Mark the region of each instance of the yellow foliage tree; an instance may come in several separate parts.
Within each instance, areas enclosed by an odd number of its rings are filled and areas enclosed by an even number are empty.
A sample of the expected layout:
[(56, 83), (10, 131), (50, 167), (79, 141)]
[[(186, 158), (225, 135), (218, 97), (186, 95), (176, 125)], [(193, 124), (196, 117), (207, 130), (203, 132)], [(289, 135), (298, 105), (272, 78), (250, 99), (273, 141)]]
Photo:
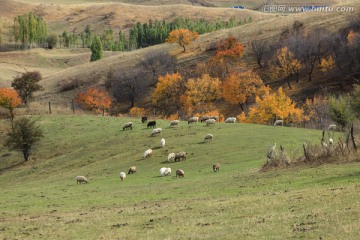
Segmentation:
[(131, 108), (129, 112), (132, 117), (137, 117), (144, 116), (146, 112), (144, 108), (132, 107), (134, 108)]
[(328, 56), (328, 57), (321, 58), (320, 65), (320, 69), (322, 72), (326, 72), (331, 70), (334, 69), (335, 65), (335, 61), (333, 60), (332, 56)]
[(256, 105), (250, 109), (248, 116), (248, 121), (254, 123), (260, 123), (264, 124), (269, 123), (271, 124), (275, 116), (279, 119), (283, 119), (285, 123), (298, 122), (302, 120), (303, 112), (301, 108), (296, 108), (296, 104), (288, 97), (281, 87), (280, 87), (277, 92), (271, 93), (269, 87), (261, 97), (257, 96), (256, 99)]
[(190, 30), (186, 29), (179, 29), (175, 30), (172, 30), (174, 31), (170, 32), (168, 37), (166, 40), (166, 42), (171, 43), (176, 43), (183, 47), (183, 52), (187, 51), (186, 50), (185, 46), (189, 45), (192, 41), (198, 38), (198, 33), (196, 32), (191, 32)]
[(196, 79), (189, 79), (186, 84), (186, 90), (184, 94), (179, 98), (183, 106), (183, 110), (187, 113), (190, 114), (194, 112), (201, 112), (208, 111), (213, 106), (212, 103), (217, 100), (221, 98), (221, 81), (217, 78), (211, 78), (209, 74), (205, 74), (201, 77)]
[(301, 64), (299, 60), (296, 59), (294, 54), (286, 47), (285, 47), (278, 50), (274, 57), (273, 63), (270, 67), (270, 78), (275, 79), (285, 79), (290, 89), (292, 88), (291, 85), (290, 80), (289, 78), (294, 75), (296, 75), (297, 77), (297, 81), (299, 81), (298, 76), (298, 72), (299, 72), (301, 68)]
[(152, 95), (152, 103), (159, 108), (167, 114), (173, 113), (181, 109), (181, 104), (179, 100), (180, 96), (185, 92), (185, 82), (182, 77), (178, 72), (173, 74), (167, 74), (158, 78), (158, 82), (154, 91)]
[(263, 86), (263, 82), (261, 78), (255, 73), (249, 70), (249, 71), (234, 74), (230, 74), (222, 84), (222, 91), (224, 100), (234, 105), (240, 105), (243, 111), (245, 108), (250, 97), (258, 94), (258, 90)]

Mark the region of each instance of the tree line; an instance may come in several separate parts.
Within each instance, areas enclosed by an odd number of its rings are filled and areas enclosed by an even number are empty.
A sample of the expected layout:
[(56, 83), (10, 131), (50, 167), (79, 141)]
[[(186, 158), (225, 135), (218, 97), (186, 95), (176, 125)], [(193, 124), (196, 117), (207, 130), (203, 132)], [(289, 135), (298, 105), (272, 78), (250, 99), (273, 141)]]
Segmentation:
[(129, 51), (154, 45), (164, 43), (170, 32), (176, 29), (185, 28), (197, 33), (202, 34), (214, 31), (221, 29), (233, 27), (252, 22), (252, 17), (239, 20), (231, 17), (228, 21), (217, 19), (214, 23), (204, 19), (192, 20), (190, 18), (178, 17), (169, 22), (151, 19), (146, 23), (137, 22), (134, 26), (127, 31), (123, 29), (116, 32), (112, 28), (107, 29), (102, 33), (94, 33), (90, 25), (86, 26), (82, 32), (69, 32), (66, 30), (60, 34), (48, 33), (46, 22), (41, 17), (37, 16), (30, 12), (15, 18), (13, 23), (0, 23), (0, 48), (25, 49), (32, 47), (47, 47), (51, 49), (55, 47), (64, 48), (90, 48), (93, 40), (97, 35), (100, 38), (103, 49), (107, 51)]

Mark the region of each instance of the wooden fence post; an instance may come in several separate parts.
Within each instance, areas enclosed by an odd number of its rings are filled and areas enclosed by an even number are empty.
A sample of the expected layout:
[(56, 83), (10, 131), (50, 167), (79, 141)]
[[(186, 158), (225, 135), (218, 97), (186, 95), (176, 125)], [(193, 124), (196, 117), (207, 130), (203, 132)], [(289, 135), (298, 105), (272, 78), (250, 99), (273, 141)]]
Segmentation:
[(72, 100), (72, 109), (74, 115), (75, 113), (75, 107), (74, 100)]
[(52, 114), (51, 107), (51, 102), (49, 100), (48, 104), (49, 108), (49, 114)]

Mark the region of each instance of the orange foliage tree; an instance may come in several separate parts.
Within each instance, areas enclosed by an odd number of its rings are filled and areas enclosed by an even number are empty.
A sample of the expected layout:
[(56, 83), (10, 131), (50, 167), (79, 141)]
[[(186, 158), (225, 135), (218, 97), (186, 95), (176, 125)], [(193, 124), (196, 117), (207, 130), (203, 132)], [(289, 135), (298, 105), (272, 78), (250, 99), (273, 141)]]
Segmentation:
[(181, 46), (183, 47), (183, 52), (187, 51), (186, 50), (185, 46), (189, 45), (192, 41), (198, 38), (198, 33), (196, 32), (191, 32), (190, 30), (186, 29), (178, 29), (176, 30), (172, 30), (174, 31), (170, 32), (168, 37), (166, 40), (166, 42), (171, 43), (177, 43)]
[(256, 102), (255, 106), (250, 108), (247, 120), (248, 122), (259, 123), (265, 124), (268, 123), (272, 124), (274, 117), (284, 120), (285, 123), (291, 123), (298, 122), (302, 120), (303, 112), (301, 108), (296, 108), (296, 104), (288, 97), (281, 87), (280, 87), (277, 92), (271, 93), (269, 88), (261, 97), (257, 96), (256, 98)]
[(131, 108), (129, 112), (132, 117), (137, 117), (144, 116), (146, 112), (144, 108), (132, 107), (134, 108)]
[(353, 45), (355, 45), (360, 39), (360, 33), (356, 32), (355, 32), (352, 30), (350, 30), (347, 36), (347, 41), (350, 46)]
[(76, 102), (81, 105), (85, 109), (91, 110), (95, 112), (100, 112), (104, 107), (104, 109), (108, 109), (111, 105), (111, 101), (110, 97), (107, 92), (101, 89), (97, 88), (88, 88), (85, 93), (79, 93), (76, 98)]
[(8, 110), (9, 110), (11, 121), (13, 121), (14, 117), (14, 109), (21, 104), (21, 100), (16, 90), (7, 88), (0, 88), (0, 106)]
[(244, 51), (244, 46), (239, 42), (237, 40), (234, 36), (230, 36), (225, 39), (221, 41), (217, 44), (217, 50), (215, 56), (217, 58), (226, 58), (232, 60), (230, 61), (235, 61), (235, 60), (243, 55)]
[(152, 101), (155, 106), (159, 108), (167, 114), (173, 113), (181, 109), (181, 104), (179, 100), (180, 96), (185, 92), (185, 81), (179, 73), (172, 74), (167, 74), (158, 78), (158, 82), (154, 91), (152, 95)]
[(234, 74), (230, 74), (222, 84), (222, 92), (224, 100), (229, 103), (235, 105), (240, 105), (243, 111), (245, 110), (249, 98), (258, 94), (258, 90), (263, 86), (263, 82), (261, 78), (257, 74), (250, 71), (243, 72)]
[(180, 100), (183, 105), (183, 109), (186, 113), (191, 114), (196, 111), (199, 112), (208, 111), (212, 107), (212, 103), (217, 100), (221, 98), (221, 81), (217, 78), (211, 78), (209, 74), (205, 74), (201, 77), (196, 79), (189, 79), (186, 84), (186, 90), (184, 94), (180, 98)]
[(270, 77), (273, 79), (278, 79), (278, 78), (286, 80), (289, 87), (291, 89), (290, 77), (294, 75), (298, 76), (297, 77), (297, 82), (299, 81), (298, 74), (301, 68), (301, 64), (299, 60), (296, 59), (294, 54), (286, 47), (279, 49), (276, 54), (275, 54), (273, 63), (270, 67)]

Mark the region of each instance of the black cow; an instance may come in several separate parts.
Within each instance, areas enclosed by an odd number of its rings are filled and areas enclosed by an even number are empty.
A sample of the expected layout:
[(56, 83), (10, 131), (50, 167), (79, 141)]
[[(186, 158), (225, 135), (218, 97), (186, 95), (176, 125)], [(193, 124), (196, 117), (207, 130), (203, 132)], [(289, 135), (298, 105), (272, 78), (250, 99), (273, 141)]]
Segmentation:
[(147, 121), (147, 116), (143, 116), (141, 119), (142, 123), (148, 122)]
[(156, 121), (149, 121), (147, 125), (147, 128), (151, 127), (155, 128), (156, 126)]

